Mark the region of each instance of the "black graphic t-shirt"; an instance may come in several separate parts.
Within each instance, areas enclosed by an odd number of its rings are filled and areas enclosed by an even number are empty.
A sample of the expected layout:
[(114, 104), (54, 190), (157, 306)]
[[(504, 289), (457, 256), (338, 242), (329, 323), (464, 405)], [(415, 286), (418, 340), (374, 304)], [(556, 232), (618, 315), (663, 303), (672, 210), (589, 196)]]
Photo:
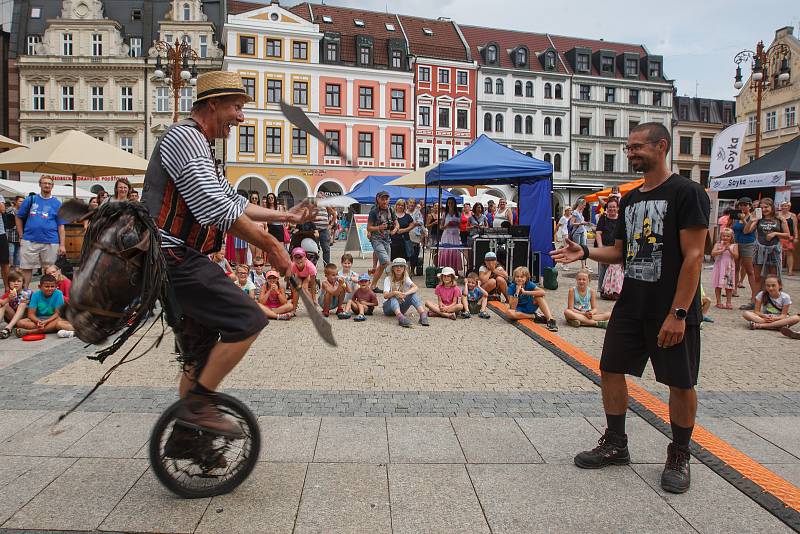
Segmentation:
[[(629, 317), (658, 320), (663, 320), (670, 313), (683, 260), (680, 244), (680, 230), (708, 226), (710, 210), (710, 200), (701, 185), (677, 174), (673, 175), (653, 191), (643, 192), (638, 188), (630, 192), (622, 199), (615, 238), (623, 241), (623, 252), (625, 277), (619, 301), (615, 304), (614, 313)], [(701, 317), (699, 287), (688, 311), (687, 324), (699, 324)]]
[(782, 232), (782, 221), (776, 218), (771, 218), (769, 219), (760, 219), (757, 224), (757, 239), (758, 243), (764, 246), (772, 246), (777, 245), (779, 241), (779, 237), (774, 237), (771, 239), (767, 239), (767, 233)]

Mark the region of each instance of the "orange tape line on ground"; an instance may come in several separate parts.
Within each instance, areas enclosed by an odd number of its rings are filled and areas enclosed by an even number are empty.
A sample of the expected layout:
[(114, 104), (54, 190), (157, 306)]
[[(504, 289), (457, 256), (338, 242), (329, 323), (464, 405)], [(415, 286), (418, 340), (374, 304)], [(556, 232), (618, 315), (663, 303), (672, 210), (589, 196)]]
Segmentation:
[[(709, 451), (726, 464), (757, 485), (780, 500), (789, 507), (800, 512), (800, 489), (768, 469), (701, 426), (696, 424), (692, 436), (693, 441)], [(599, 376), (600, 372), (598, 359), (530, 320), (520, 320), (520, 324), (533, 331), (540, 337), (566, 353)], [(669, 425), (669, 409), (668, 405), (643, 388), (628, 381), (629, 396), (641, 404)], [(493, 301), (490, 305), (504, 313), (509, 306)]]

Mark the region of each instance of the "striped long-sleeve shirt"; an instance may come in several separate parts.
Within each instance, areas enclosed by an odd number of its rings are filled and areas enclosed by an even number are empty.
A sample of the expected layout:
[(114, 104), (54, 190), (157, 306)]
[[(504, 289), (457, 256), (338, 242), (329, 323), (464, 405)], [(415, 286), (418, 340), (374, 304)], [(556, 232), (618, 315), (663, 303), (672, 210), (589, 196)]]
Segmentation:
[[(231, 226), (245, 211), (247, 200), (236, 193), (215, 164), (214, 156), (209, 142), (198, 129), (188, 125), (177, 125), (166, 133), (160, 144), (161, 163), (192, 214), (201, 226), (215, 226), (222, 232), (226, 232)], [(183, 246), (183, 241), (161, 228), (162, 247), (166, 248)]]

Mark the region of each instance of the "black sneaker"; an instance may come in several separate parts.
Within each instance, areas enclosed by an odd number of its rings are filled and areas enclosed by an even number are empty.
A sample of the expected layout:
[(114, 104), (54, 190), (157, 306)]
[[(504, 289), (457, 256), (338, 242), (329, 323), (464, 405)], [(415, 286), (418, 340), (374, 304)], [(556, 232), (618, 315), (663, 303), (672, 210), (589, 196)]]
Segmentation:
[(665, 491), (678, 494), (686, 492), (690, 486), (690, 453), (688, 448), (672, 442), (668, 445), (667, 454), (667, 458), (661, 478), (661, 486)]
[(558, 327), (555, 320), (551, 319), (547, 321), (546, 326), (547, 330), (553, 332), (558, 332)]
[(598, 446), (591, 450), (582, 452), (575, 456), (574, 461), (575, 465), (584, 469), (597, 469), (605, 467), (609, 465), (626, 465), (630, 463), (630, 457), (627, 445), (627, 436), (617, 434), (606, 428), (605, 434), (598, 440)]

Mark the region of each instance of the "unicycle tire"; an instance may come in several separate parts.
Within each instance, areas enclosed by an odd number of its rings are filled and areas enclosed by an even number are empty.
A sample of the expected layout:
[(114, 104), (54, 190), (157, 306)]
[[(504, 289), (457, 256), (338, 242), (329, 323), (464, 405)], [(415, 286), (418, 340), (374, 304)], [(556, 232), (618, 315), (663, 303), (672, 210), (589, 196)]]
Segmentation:
[[(181, 401), (177, 401), (166, 409), (159, 418), (152, 429), (149, 445), (149, 454), (151, 466), (156, 477), (167, 489), (182, 498), (205, 498), (229, 493), (237, 487), (251, 474), (258, 460), (261, 444), (260, 430), (255, 416), (244, 403), (229, 395), (215, 393), (215, 404), (222, 413), (239, 423), (244, 433), (244, 439), (231, 439), (188, 428), (177, 422), (175, 417), (181, 405)], [(177, 431), (180, 435), (178, 448), (168, 443)], [(169, 445), (172, 452), (169, 457), (165, 453)]]

